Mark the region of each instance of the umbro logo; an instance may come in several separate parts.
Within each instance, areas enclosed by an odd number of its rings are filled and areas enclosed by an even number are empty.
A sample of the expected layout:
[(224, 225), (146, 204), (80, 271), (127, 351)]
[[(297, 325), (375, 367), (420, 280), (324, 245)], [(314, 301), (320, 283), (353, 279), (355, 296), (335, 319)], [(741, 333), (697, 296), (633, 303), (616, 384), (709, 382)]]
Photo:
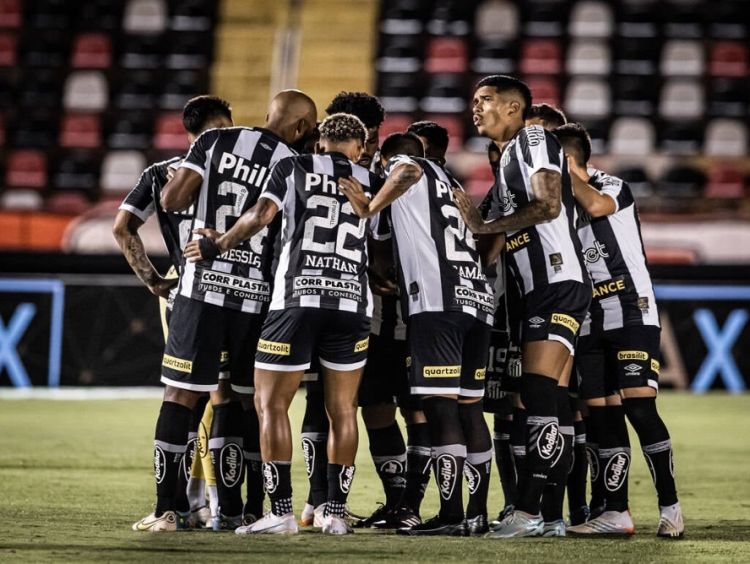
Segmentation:
[(636, 376), (640, 375), (641, 370), (643, 370), (643, 367), (639, 365), (634, 363), (631, 363), (627, 365), (623, 368), (627, 371), (626, 374), (628, 376)]
[(531, 328), (538, 328), (543, 324), (545, 323), (545, 320), (538, 316), (534, 316), (536, 317), (533, 317), (528, 320)]

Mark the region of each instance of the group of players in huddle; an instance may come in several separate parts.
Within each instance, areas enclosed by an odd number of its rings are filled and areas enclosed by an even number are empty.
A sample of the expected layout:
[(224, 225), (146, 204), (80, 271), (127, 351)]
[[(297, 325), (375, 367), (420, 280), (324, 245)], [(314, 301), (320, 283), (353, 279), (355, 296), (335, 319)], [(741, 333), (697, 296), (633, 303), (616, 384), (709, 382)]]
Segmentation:
[[(586, 130), (547, 104), (533, 105), (529, 87), (516, 78), (494, 74), (479, 81), (472, 100), (473, 120), (479, 134), (489, 139), (488, 157), (496, 180), (477, 208), (444, 165), (449, 133), (434, 122), (417, 122), (380, 142), (379, 128), (386, 115), (377, 99), (365, 93), (343, 92), (332, 100), (319, 124), (315, 102), (299, 90), (284, 90), (272, 98), (264, 127), (234, 127), (228, 102), (212, 96), (198, 96), (185, 105), (183, 120), (191, 145), (188, 154), (149, 166), (121, 206), (113, 231), (130, 265), (151, 292), (167, 300), (167, 340), (160, 379), (167, 386), (155, 429), (156, 511), (132, 525), (134, 530), (164, 531), (203, 526), (245, 534), (291, 534), (308, 525), (328, 534), (349, 534), (354, 526), (390, 529), (405, 535), (484, 535), (491, 538), (579, 535), (633, 535), (634, 529), (628, 506), (629, 420), (637, 435), (656, 487), (660, 514), (658, 536), (681, 537), (685, 527), (676, 493), (670, 435), (656, 408), (659, 367), (659, 318), (642, 242), (636, 205), (626, 182), (588, 165), (592, 147)], [(358, 443), (357, 409), (360, 405), (373, 459), (386, 502), (367, 518), (355, 517), (347, 507)], [(299, 522), (292, 509), (290, 404), (303, 381), (308, 395), (301, 440), (311, 489)], [(162, 277), (148, 259), (137, 230), (156, 212), (177, 277)], [(493, 457), (498, 466), (505, 503), (496, 521), (488, 521), (487, 501)], [(422, 521), (419, 509), (433, 470), (441, 504), (438, 516)], [(406, 442), (395, 417), (399, 407), (406, 424)], [(483, 413), (494, 413), (494, 438)], [(562, 518), (567, 488), (570, 523)], [(270, 498), (270, 510), (263, 514), (264, 495)], [(463, 477), (470, 497), (464, 506)]]

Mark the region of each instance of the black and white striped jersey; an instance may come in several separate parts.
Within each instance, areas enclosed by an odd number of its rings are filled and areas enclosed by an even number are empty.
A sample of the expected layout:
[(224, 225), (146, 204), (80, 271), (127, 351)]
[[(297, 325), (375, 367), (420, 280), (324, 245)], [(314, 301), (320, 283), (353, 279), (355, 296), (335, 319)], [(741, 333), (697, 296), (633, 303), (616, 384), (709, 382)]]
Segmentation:
[(566, 281), (589, 282), (581, 253), (581, 246), (574, 223), (574, 202), (567, 164), (560, 144), (553, 134), (538, 126), (529, 126), (521, 129), (504, 148), (498, 169), (488, 216), (490, 220), (514, 214), (516, 209), (536, 199), (531, 186), (531, 177), (541, 169), (562, 173), (561, 213), (555, 219), (506, 233), (506, 251), (509, 267), (524, 295), (550, 284)]
[(659, 325), (659, 318), (641, 235), (638, 211), (629, 186), (623, 180), (593, 168), (589, 168), (589, 184), (615, 201), (617, 210), (611, 215), (593, 218), (581, 210), (578, 222), (578, 232), (584, 249), (583, 256), (593, 284), (593, 298), (590, 311), (592, 319), (603, 325), (603, 329), (607, 330), (636, 325)]
[(440, 166), (428, 160), (400, 155), (391, 159), (386, 168), (387, 175), (403, 162), (414, 163), (421, 167), (424, 173), (418, 182), (391, 204), (390, 216), (399, 273), (399, 280), (403, 306), (409, 316), (424, 312), (454, 311), (467, 313), (488, 324), (493, 323), (494, 303), (493, 292), (483, 271), (473, 237), (466, 227), (455, 203), (452, 188), (462, 189), (459, 183)]
[(275, 168), (261, 195), (276, 203), (281, 213), (281, 250), (275, 277), (271, 310), (278, 310), (293, 307), (304, 307), (328, 309), (358, 313), (372, 317), (372, 297), (368, 282), (367, 234), (375, 222), (358, 217), (347, 199), (338, 189), (339, 178), (355, 177), (363, 186), (369, 197), (380, 188), (384, 181), (363, 167), (352, 162), (343, 153), (331, 152), (317, 155), (302, 155), (282, 160)]
[(177, 168), (183, 157), (175, 157), (164, 161), (152, 164), (142, 172), (137, 183), (125, 198), (119, 208), (131, 213), (145, 223), (155, 212), (166, 247), (173, 265), (178, 272), (182, 269), (183, 257), (183, 250), (189, 239), (193, 216), (193, 206), (182, 212), (169, 212), (160, 207), (159, 203), (163, 186), (167, 183), (167, 172), (169, 167)]
[[(255, 204), (274, 166), (282, 159), (297, 154), (276, 135), (264, 128), (232, 127), (207, 130), (193, 143), (186, 158), (180, 166), (191, 169), (201, 175), (203, 180), (195, 207), (193, 226), (210, 228), (222, 233), (228, 231), (242, 214)], [(178, 291), (183, 296), (219, 306), (251, 313), (261, 312), (271, 301), (272, 268), (276, 222), (262, 230), (251, 239), (211, 261), (185, 264)], [(201, 237), (191, 233), (192, 239)]]

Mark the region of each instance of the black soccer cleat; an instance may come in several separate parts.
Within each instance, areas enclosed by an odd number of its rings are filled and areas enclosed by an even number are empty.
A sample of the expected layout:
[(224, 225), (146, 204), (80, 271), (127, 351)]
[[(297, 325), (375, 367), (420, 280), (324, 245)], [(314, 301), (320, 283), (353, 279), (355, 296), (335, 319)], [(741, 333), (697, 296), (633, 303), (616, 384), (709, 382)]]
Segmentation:
[(401, 535), (414, 536), (458, 536), (467, 537), (469, 533), (466, 523), (463, 519), (458, 522), (451, 523), (443, 521), (440, 516), (436, 516), (421, 524), (406, 528), (397, 529), (396, 533)]
[(575, 526), (584, 523), (589, 520), (590, 516), (590, 511), (588, 506), (584, 505), (570, 512), (569, 517), (569, 522), (571, 526)]
[(353, 525), (356, 528), (369, 528), (373, 527), (380, 528), (396, 528), (394, 527), (388, 527), (382, 526), (388, 522), (389, 518), (393, 512), (391, 508), (383, 504), (378, 504), (380, 505), (370, 516), (360, 520)]
[(489, 527), (487, 517), (486, 515), (477, 515), (476, 517), (469, 519), (467, 518), (465, 521), (468, 531), (469, 535), (474, 536), (484, 535), (485, 533), (489, 532)]
[(385, 521), (373, 525), (374, 528), (381, 529), (397, 529), (413, 527), (422, 523), (421, 517), (410, 508), (405, 506), (402, 506), (389, 513)]

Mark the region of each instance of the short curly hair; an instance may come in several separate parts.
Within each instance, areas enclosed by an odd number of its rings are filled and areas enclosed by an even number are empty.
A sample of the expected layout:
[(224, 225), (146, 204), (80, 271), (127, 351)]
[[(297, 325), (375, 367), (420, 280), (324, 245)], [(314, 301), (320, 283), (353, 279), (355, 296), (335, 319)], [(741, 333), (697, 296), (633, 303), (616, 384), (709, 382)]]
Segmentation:
[(329, 115), (319, 126), (321, 140), (329, 140), (335, 142), (344, 142), (353, 139), (358, 139), (364, 146), (367, 135), (365, 124), (356, 116), (351, 114), (341, 112)]
[(385, 110), (377, 98), (365, 92), (347, 92), (343, 91), (336, 95), (326, 109), (326, 113), (330, 115), (337, 113), (346, 113), (355, 115), (365, 124), (366, 128), (379, 127), (385, 119)]

